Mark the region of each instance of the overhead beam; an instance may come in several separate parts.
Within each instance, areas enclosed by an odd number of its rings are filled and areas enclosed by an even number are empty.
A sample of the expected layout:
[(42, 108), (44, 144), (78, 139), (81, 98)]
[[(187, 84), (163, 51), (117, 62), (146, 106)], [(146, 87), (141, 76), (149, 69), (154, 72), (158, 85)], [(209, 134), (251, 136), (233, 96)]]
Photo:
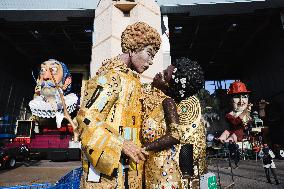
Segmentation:
[(269, 14), (266, 18), (256, 29), (247, 39), (243, 46), (237, 51), (236, 55), (239, 56), (243, 55), (243, 54), (248, 51), (247, 50), (249, 47), (253, 42), (259, 33), (260, 33), (269, 25), (270, 21), (270, 16)]
[(15, 42), (8, 36), (5, 33), (1, 32), (0, 33), (0, 37), (5, 41), (7, 41), (10, 45), (14, 47), (17, 52), (23, 56), (30, 62), (32, 61), (32, 59), (28, 53), (24, 50)]

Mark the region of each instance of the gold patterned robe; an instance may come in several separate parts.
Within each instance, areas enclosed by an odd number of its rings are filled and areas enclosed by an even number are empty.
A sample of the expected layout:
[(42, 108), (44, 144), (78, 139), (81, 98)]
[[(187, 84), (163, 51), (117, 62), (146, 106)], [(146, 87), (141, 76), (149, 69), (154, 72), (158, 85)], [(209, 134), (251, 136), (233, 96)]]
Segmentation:
[[(123, 167), (126, 167), (121, 157), (122, 146), (124, 140), (132, 140), (136, 145), (141, 146), (140, 139), (141, 115), (141, 105), (139, 100), (141, 92), (141, 86), (138, 74), (134, 73), (131, 69), (127, 68), (124, 63), (119, 57), (116, 57), (105, 61), (95, 77), (89, 80), (86, 85), (84, 97), (80, 110), (78, 113), (77, 118), (82, 146), (82, 154), (83, 174), (81, 182), (81, 188), (102, 188), (106, 189), (111, 188), (116, 188), (120, 189), (124, 188), (124, 180)], [(134, 162), (130, 161), (128, 175), (128, 181), (130, 188), (142, 188), (142, 173), (143, 165), (139, 164), (137, 166)], [(90, 167), (100, 174), (100, 180), (96, 183), (87, 181), (89, 175)]]
[[(206, 144), (205, 129), (204, 125), (201, 121), (201, 108), (200, 103), (197, 97), (193, 96), (185, 100), (182, 100), (178, 105), (177, 110), (179, 115), (181, 132), (181, 143), (186, 144), (186, 143), (193, 144), (193, 149), (194, 171), (194, 177), (198, 177), (198, 171), (200, 175), (202, 175), (207, 172), (206, 155)], [(198, 170), (199, 167), (199, 172)]]
[[(149, 156), (145, 162), (145, 171), (146, 189), (153, 189), (164, 188), (162, 189), (182, 188), (181, 172), (180, 172), (178, 160), (179, 156), (180, 145), (175, 145), (170, 148), (159, 152), (149, 152)], [(143, 124), (142, 129), (142, 137), (146, 143), (152, 142), (162, 136), (166, 134), (166, 125), (164, 116), (164, 112), (162, 102), (167, 96), (159, 90), (155, 88), (151, 89), (150, 90), (150, 86), (146, 86), (144, 91), (143, 100), (143, 109), (145, 112)]]
[[(175, 130), (171, 128), (173, 136), (178, 136), (181, 144), (179, 145), (175, 145), (174, 148), (160, 152), (152, 152), (145, 163), (146, 188), (168, 188), (177, 187), (187, 188), (181, 180), (182, 175), (180, 172), (178, 163), (180, 146), (187, 143), (193, 144), (194, 178), (198, 177), (198, 171), (200, 175), (204, 174), (207, 170), (206, 157), (206, 147), (205, 128), (201, 120), (201, 108), (199, 100), (193, 95), (177, 104), (177, 108), (180, 124)], [(145, 112), (142, 130), (142, 136), (145, 142), (151, 142), (160, 137), (165, 133), (166, 129), (162, 104), (162, 102), (167, 96), (157, 89), (153, 89), (148, 85), (144, 86), (143, 108)], [(198, 188), (200, 184), (196, 183), (191, 183), (192, 188)], [(172, 159), (168, 158), (172, 156)]]

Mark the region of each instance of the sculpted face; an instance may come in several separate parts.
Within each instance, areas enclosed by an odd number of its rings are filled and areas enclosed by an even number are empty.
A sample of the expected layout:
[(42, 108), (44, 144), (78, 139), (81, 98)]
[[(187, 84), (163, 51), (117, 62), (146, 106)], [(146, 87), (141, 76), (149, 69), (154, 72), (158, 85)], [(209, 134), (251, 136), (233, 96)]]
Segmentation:
[(241, 112), (245, 110), (246, 109), (248, 105), (248, 101), (249, 95), (247, 94), (237, 94), (233, 96), (232, 100), (233, 106), (233, 110), (237, 112)]
[(147, 70), (149, 67), (149, 66), (153, 64), (153, 62), (152, 61), (155, 55), (155, 52), (152, 46), (148, 45), (150, 46), (147, 46), (143, 49), (137, 52), (134, 52), (130, 53), (131, 61), (132, 65), (131, 66), (132, 69), (140, 74)]
[(153, 81), (152, 85), (157, 88), (163, 91), (167, 91), (169, 87), (169, 83), (172, 77), (173, 71), (176, 68), (172, 65), (171, 65), (167, 67), (168, 68), (162, 71), (164, 72), (160, 72), (156, 74), (153, 80)]
[[(63, 110), (63, 103), (58, 90), (55, 84), (56, 82), (65, 94), (63, 93), (64, 97), (64, 101), (66, 106), (69, 113), (73, 112), (77, 107), (78, 98), (74, 93), (70, 93), (71, 85), (70, 87), (71, 81), (71, 75), (65, 64), (57, 61), (53, 59), (49, 59), (51, 60), (46, 61), (41, 64), (41, 68), (35, 91), (34, 99), (29, 102), (29, 105), (33, 115), (43, 118), (56, 118), (56, 123), (58, 128), (61, 128), (61, 123), (64, 117)], [(55, 79), (53, 81), (52, 75)]]
[(48, 98), (49, 97), (51, 97), (55, 95), (57, 90), (54, 83), (52, 79), (52, 75), (54, 76), (55, 80), (59, 86), (62, 86), (63, 72), (63, 70), (61, 64), (54, 61), (50, 61), (50, 60), (41, 64), (40, 76), (39, 81), (41, 88), (40, 94)]

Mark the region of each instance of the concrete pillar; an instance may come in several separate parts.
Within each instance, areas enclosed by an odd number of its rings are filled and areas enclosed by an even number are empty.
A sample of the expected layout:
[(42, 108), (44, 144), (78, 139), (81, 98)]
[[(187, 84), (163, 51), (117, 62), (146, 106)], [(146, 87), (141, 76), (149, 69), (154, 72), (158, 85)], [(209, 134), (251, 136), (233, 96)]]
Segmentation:
[(167, 15), (163, 15), (162, 20), (162, 45), (163, 61), (163, 67), (164, 69), (171, 65), (170, 47), (169, 36), (169, 32), (168, 19)]
[[(131, 1), (123, 0), (118, 1), (110, 0), (101, 0), (99, 3), (95, 14), (94, 25), (93, 42), (91, 63), (90, 67), (91, 77), (95, 75), (96, 72), (101, 65), (102, 61), (108, 58), (110, 58), (122, 53), (121, 48), (121, 32), (125, 29), (127, 25), (134, 23), (138, 21), (142, 21), (157, 29), (157, 30), (161, 35), (161, 19), (160, 8), (158, 4), (153, 0), (135, 0)], [(143, 73), (141, 80), (145, 82), (146, 81), (150, 81), (157, 72), (163, 70), (163, 58), (162, 47), (156, 55), (154, 59), (154, 65), (151, 66), (150, 69)]]

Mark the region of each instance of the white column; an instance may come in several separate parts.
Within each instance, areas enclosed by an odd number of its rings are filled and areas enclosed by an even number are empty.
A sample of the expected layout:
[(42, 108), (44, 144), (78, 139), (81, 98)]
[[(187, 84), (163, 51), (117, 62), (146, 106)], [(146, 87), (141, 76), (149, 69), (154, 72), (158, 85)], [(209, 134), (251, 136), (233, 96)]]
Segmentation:
[(164, 69), (171, 65), (171, 59), (170, 50), (169, 33), (168, 19), (167, 15), (163, 15), (162, 20), (162, 45), (163, 61), (163, 67)]
[[(91, 77), (94, 76), (99, 67), (100, 67), (103, 60), (113, 57), (121, 53), (121, 34), (127, 25), (134, 23), (138, 21), (142, 21), (157, 29), (157, 30), (161, 35), (161, 17), (160, 8), (158, 4), (153, 0), (136, 0), (133, 2), (122, 0), (118, 1), (106, 0), (101, 0), (96, 10), (94, 22), (93, 42), (91, 63), (90, 67)], [(163, 69), (163, 51), (161, 47), (154, 59), (154, 63), (141, 77), (142, 82), (150, 82), (156, 73)], [(129, 14), (124, 14), (125, 12), (121, 11), (120, 7), (124, 8), (131, 7)], [(132, 8), (131, 4), (135, 4)]]

